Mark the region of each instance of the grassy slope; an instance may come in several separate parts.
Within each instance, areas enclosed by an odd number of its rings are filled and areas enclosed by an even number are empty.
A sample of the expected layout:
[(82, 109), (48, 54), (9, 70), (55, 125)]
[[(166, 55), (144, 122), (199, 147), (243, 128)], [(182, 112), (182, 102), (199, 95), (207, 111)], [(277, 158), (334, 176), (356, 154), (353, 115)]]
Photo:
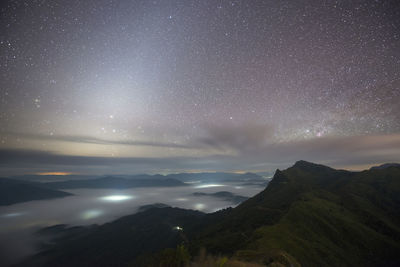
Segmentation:
[(334, 170), (324, 166), (299, 161), (295, 166), (282, 172), (278, 171), (267, 189), (228, 213), (222, 221), (209, 226), (198, 236), (197, 247), (203, 246), (215, 253), (222, 253), (234, 254), (237, 258), (265, 263), (277, 262), (295, 265), (299, 263), (306, 266), (323, 266), (378, 265), (399, 264), (400, 242), (400, 168), (394, 168), (366, 171), (359, 173)]
[(60, 266), (137, 266), (134, 263), (136, 257), (150, 253), (154, 253), (162, 250), (166, 248), (174, 248), (180, 243), (185, 241), (185, 237), (182, 232), (173, 230), (173, 226), (179, 226), (185, 229), (189, 227), (192, 222), (199, 220), (205, 215), (201, 212), (168, 207), (151, 209), (131, 215), (123, 217), (115, 221), (98, 226), (93, 226), (71, 234), (71, 229), (65, 229), (66, 235), (60, 234), (61, 238), (57, 240), (55, 245), (48, 250), (40, 253), (18, 266), (47, 266), (51, 267)]

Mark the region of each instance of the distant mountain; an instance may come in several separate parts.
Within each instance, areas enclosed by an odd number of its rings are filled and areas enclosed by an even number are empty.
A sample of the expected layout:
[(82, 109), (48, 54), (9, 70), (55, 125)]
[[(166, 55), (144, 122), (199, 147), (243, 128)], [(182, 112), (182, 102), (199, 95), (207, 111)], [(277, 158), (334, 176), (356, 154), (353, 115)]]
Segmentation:
[(6, 178), (0, 178), (0, 205), (8, 205), (34, 200), (39, 200), (57, 198), (71, 196), (72, 194), (56, 190), (45, 188), (39, 183), (30, 182), (10, 179)]
[(266, 178), (272, 178), (274, 174), (274, 172), (269, 172), (265, 171), (263, 172), (258, 172), (255, 174), (262, 176)]
[(89, 175), (76, 175), (72, 174), (64, 175), (44, 175), (32, 174), (28, 174), (26, 175), (21, 175), (6, 177), (8, 178), (16, 180), (28, 181), (33, 182), (56, 182), (68, 180), (86, 180), (90, 179), (99, 178), (99, 176)]
[(241, 174), (235, 173), (214, 172), (208, 173), (206, 172), (201, 173), (188, 173), (170, 174), (165, 177), (176, 179), (185, 182), (199, 181), (206, 182), (253, 182), (263, 182), (266, 180), (262, 176), (252, 173), (245, 173)]
[[(209, 214), (173, 208), (162, 208), (150, 209), (86, 231), (67, 238), (28, 261), (24, 262), (24, 266), (36, 265), (43, 266), (183, 266), (191, 260), (196, 262), (201, 248), (205, 248), (208, 254), (227, 256), (216, 262), (216, 267), (230, 260), (251, 262), (262, 266), (400, 266), (400, 168), (394, 167), (356, 172), (337, 170), (324, 166), (299, 160), (294, 166), (283, 171), (277, 170), (274, 177), (265, 190), (236, 207)], [(204, 263), (196, 266), (211, 266), (209, 261), (208, 265)], [(202, 259), (211, 259), (206, 255)]]
[(399, 168), (400, 166), (400, 164), (398, 163), (385, 163), (387, 164), (383, 164), (378, 166), (371, 167), (372, 171), (374, 169), (385, 169), (391, 167), (395, 167)]
[[(27, 181), (47, 183), (52, 189), (58, 182), (58, 185), (67, 184), (72, 185), (74, 181), (80, 181), (80, 184), (88, 184), (84, 186), (92, 187), (90, 180), (96, 180), (101, 182), (107, 179), (106, 183), (109, 183), (113, 179), (115, 183), (119, 183), (123, 187), (125, 187), (124, 183), (130, 183), (124, 180), (136, 180), (136, 184), (140, 184), (140, 181), (144, 181), (151, 180), (155, 182), (165, 180), (178, 180), (182, 182), (200, 182), (204, 183), (227, 182), (240, 182), (253, 185), (255, 184), (264, 185), (269, 181), (258, 174), (250, 173), (237, 174), (235, 173), (225, 173), (221, 172), (211, 173), (203, 172), (205, 173), (183, 173), (164, 175), (157, 174), (153, 175), (144, 174), (130, 175), (109, 175), (105, 176), (85, 175), (40, 175), (34, 174), (14, 176), (8, 177), (9, 179)], [(132, 187), (131, 185), (127, 185), (128, 187)]]
[(95, 179), (81, 180), (71, 180), (67, 181), (55, 182), (43, 183), (43, 186), (54, 189), (66, 189), (89, 188), (106, 188), (119, 189), (139, 187), (167, 187), (182, 186), (186, 186), (186, 184), (176, 179), (167, 178), (160, 176), (164, 178), (160, 178), (142, 179), (140, 178), (132, 179), (110, 176)]
[(233, 203), (234, 204), (238, 204), (248, 199), (248, 197), (237, 195), (227, 191), (218, 191), (220, 192), (213, 193), (195, 192), (192, 194), (195, 196), (209, 196), (221, 199), (222, 200), (229, 201)]
[(159, 208), (163, 208), (170, 207), (169, 205), (162, 203), (153, 203), (155, 204), (151, 204), (140, 206), (138, 210), (140, 212), (142, 212), (150, 209)]
[(139, 187), (163, 187), (184, 186), (188, 186), (185, 182), (196, 181), (204, 183), (209, 182), (216, 182), (231, 181), (255, 184), (261, 184), (263, 185), (268, 182), (262, 177), (256, 174), (250, 173), (243, 174), (221, 173), (182, 173), (180, 174), (172, 174), (164, 176), (162, 175), (149, 175), (119, 176), (107, 176), (93, 179), (71, 180), (56, 182), (50, 182), (42, 183), (45, 187), (53, 189), (65, 189), (88, 188), (108, 188), (119, 189)]

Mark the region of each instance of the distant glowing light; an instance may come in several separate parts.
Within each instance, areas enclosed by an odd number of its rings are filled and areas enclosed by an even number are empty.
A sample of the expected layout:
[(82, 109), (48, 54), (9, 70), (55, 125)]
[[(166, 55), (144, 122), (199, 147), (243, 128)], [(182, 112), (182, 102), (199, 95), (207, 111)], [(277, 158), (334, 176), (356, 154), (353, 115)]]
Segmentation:
[(232, 173), (239, 174), (244, 174), (248, 172), (249, 171), (241, 170), (234, 170), (236, 171), (232, 171)]
[(128, 200), (133, 198), (132, 196), (126, 195), (109, 195), (111, 196), (106, 196), (99, 198), (102, 200), (110, 202), (119, 202)]
[(187, 184), (194, 184), (201, 183), (201, 181), (187, 181), (183, 183)]
[(238, 189), (243, 189), (243, 187), (241, 186), (236, 186), (233, 188)]
[(183, 231), (183, 228), (179, 226), (175, 226), (174, 225), (173, 230), (179, 231)]
[(39, 172), (41, 173), (36, 173), (36, 175), (58, 175), (60, 176), (71, 175), (75, 173), (67, 172)]
[(186, 201), (189, 199), (185, 198), (177, 198), (174, 200), (179, 201)]
[(204, 184), (202, 185), (197, 186), (194, 188), (205, 188), (216, 187), (220, 187), (225, 185), (219, 184)]
[(86, 210), (88, 211), (84, 211), (81, 215), (81, 218), (85, 220), (89, 220), (100, 216), (105, 213), (101, 210)]
[(194, 205), (194, 208), (197, 210), (203, 210), (206, 206), (206, 205), (202, 203), (198, 203)]

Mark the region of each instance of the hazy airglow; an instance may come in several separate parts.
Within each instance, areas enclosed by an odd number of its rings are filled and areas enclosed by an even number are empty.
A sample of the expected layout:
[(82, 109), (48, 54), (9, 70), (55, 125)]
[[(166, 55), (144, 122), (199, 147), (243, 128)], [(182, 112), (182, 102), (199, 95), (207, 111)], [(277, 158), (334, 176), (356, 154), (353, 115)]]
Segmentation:
[(132, 196), (128, 195), (108, 195), (110, 196), (105, 196), (100, 198), (101, 200), (111, 202), (119, 202), (128, 200), (133, 198)]

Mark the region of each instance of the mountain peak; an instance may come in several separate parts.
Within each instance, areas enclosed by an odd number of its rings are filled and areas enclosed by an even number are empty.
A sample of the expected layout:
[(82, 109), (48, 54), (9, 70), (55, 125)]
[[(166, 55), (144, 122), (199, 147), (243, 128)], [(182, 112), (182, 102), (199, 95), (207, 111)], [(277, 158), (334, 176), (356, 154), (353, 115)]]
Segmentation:
[(310, 162), (304, 160), (300, 160), (296, 162), (293, 166), (293, 167), (298, 168), (311, 168), (320, 167), (324, 167), (329, 168), (326, 166)]
[(325, 173), (330, 171), (334, 171), (336, 170), (327, 166), (310, 162), (305, 161), (303, 160), (299, 160), (301, 161), (297, 161), (290, 169), (292, 168), (302, 170), (308, 172), (317, 173), (321, 173), (321, 172)]

